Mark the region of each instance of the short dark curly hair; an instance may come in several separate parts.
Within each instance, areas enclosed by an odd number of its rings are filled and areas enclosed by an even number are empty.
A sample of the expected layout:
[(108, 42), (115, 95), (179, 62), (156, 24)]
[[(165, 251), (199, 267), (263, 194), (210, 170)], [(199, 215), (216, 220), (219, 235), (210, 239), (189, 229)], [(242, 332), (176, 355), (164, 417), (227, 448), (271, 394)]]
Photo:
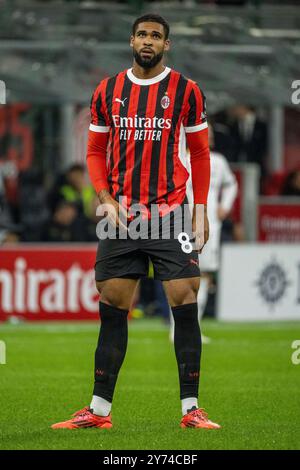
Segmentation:
[(169, 35), (170, 29), (169, 25), (165, 19), (159, 15), (154, 13), (150, 13), (142, 16), (136, 19), (133, 24), (132, 28), (132, 32), (133, 36), (135, 35), (138, 25), (143, 22), (154, 22), (158, 23), (162, 25), (164, 29), (165, 39), (168, 39)]

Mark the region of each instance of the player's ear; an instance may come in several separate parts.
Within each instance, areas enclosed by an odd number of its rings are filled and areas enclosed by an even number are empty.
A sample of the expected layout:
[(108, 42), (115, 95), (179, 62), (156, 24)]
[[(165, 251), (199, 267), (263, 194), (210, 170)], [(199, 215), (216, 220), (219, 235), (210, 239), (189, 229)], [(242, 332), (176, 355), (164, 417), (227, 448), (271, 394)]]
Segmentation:
[(164, 51), (168, 51), (170, 48), (170, 41), (168, 38), (165, 42), (164, 49)]
[(130, 47), (133, 47), (134, 36), (132, 34), (130, 37)]

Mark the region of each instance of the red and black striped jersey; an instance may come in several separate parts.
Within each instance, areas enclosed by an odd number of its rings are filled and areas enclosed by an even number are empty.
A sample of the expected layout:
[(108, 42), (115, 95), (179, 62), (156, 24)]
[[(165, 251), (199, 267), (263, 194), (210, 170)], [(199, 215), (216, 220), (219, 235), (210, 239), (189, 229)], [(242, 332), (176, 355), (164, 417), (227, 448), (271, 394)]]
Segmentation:
[(184, 200), (188, 175), (185, 162), (186, 154), (185, 133), (193, 133), (207, 128), (205, 108), (205, 97), (196, 83), (176, 71), (166, 67), (160, 75), (150, 79), (137, 79), (131, 69), (120, 72), (116, 76), (104, 79), (95, 90), (91, 102), (91, 118), (90, 131), (109, 134), (106, 165), (109, 190), (112, 196), (118, 200), (120, 196), (127, 196), (127, 206), (138, 202), (147, 206), (151, 204), (166, 204), (180, 203)]

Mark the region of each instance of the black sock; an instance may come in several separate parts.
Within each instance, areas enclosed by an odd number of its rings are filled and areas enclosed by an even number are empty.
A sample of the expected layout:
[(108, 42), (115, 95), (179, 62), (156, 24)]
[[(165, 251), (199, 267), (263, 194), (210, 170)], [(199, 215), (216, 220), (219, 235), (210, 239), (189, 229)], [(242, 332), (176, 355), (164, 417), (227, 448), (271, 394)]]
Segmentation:
[(172, 311), (175, 324), (174, 341), (175, 351), (178, 367), (180, 387), (180, 399), (194, 397), (198, 397), (201, 352), (202, 346), (200, 329), (198, 319), (198, 310), (197, 303), (191, 303), (178, 306), (172, 307)]
[(119, 371), (123, 362), (126, 353), (128, 337), (128, 329), (127, 320), (128, 310), (120, 309), (102, 302), (99, 305), (101, 321), (101, 325), (97, 348), (95, 352), (95, 379), (93, 395), (99, 396), (110, 402), (112, 402), (115, 387)]

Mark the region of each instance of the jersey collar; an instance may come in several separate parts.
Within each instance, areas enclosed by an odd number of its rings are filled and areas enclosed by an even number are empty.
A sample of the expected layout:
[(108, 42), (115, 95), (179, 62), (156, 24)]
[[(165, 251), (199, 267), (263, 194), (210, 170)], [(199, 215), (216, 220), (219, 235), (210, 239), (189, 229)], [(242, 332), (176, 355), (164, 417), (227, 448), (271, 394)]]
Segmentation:
[(151, 85), (156, 83), (162, 80), (168, 75), (171, 70), (169, 67), (165, 67), (164, 71), (162, 72), (158, 75), (152, 78), (148, 79), (140, 79), (134, 76), (134, 75), (131, 68), (127, 70), (127, 77), (134, 83), (138, 85)]

